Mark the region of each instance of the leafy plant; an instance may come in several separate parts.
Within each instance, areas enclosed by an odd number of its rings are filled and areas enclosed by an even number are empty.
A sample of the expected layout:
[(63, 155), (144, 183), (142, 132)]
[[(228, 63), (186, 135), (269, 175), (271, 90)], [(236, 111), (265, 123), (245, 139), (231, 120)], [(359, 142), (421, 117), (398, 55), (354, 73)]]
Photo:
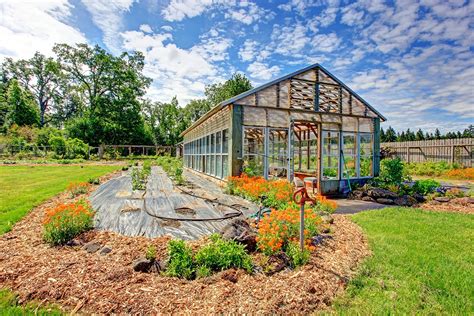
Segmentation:
[(375, 177), (374, 181), (378, 186), (382, 187), (387, 188), (394, 185), (398, 186), (402, 184), (404, 181), (409, 179), (409, 178), (404, 171), (404, 164), (402, 160), (398, 157), (392, 159), (385, 159), (381, 161), (380, 176), (376, 178)]
[(413, 191), (423, 195), (426, 195), (435, 191), (437, 189), (436, 188), (440, 187), (440, 183), (436, 181), (431, 179), (427, 179), (427, 180), (416, 180), (412, 188)]
[(73, 198), (79, 195), (87, 193), (90, 186), (90, 184), (86, 182), (72, 182), (68, 185), (67, 190), (70, 194), (71, 197)]
[(299, 244), (295, 242), (292, 242), (288, 244), (286, 251), (287, 256), (290, 258), (291, 265), (295, 268), (296, 267), (301, 266), (305, 264), (309, 261), (311, 252), (306, 248), (302, 250), (300, 248)]
[(51, 245), (59, 245), (64, 244), (80, 234), (93, 228), (93, 219), (94, 213), (92, 208), (88, 202), (84, 200), (77, 201), (79, 202), (64, 204), (60, 204), (52, 208), (47, 210), (43, 224), (43, 239)]
[(200, 248), (195, 257), (196, 264), (200, 267), (206, 267), (212, 271), (219, 271), (231, 268), (242, 268), (249, 272), (252, 272), (252, 262), (251, 258), (245, 249), (245, 246), (234, 241), (223, 240), (219, 235), (215, 234), (211, 236), (211, 243)]
[(185, 244), (184, 240), (170, 240), (168, 244), (168, 254), (169, 258), (168, 262), (168, 266), (165, 274), (169, 276), (178, 277), (189, 279), (193, 279), (195, 275), (196, 268), (191, 248)]
[(457, 188), (450, 188), (445, 192), (445, 196), (451, 198), (460, 198), (465, 196), (465, 193), (461, 190)]
[(165, 156), (161, 156), (156, 159), (157, 164), (162, 167), (165, 172), (179, 185), (184, 184), (185, 180), (183, 176), (183, 164), (181, 159), (179, 158), (173, 157), (166, 155)]
[(155, 261), (156, 259), (157, 254), (157, 250), (155, 246), (151, 245), (150, 244), (147, 248), (145, 256), (145, 258), (151, 261)]

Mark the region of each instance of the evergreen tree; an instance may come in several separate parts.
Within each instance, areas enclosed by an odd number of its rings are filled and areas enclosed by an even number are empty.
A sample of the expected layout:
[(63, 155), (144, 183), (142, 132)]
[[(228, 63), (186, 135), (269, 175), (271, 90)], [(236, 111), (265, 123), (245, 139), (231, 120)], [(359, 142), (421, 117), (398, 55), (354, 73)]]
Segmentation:
[(385, 142), (387, 141), (386, 139), (385, 132), (383, 128), (381, 128), (380, 131), (380, 136), (381, 142)]
[(438, 128), (436, 128), (434, 135), (434, 139), (441, 139), (441, 134)]
[(7, 104), (9, 108), (6, 120), (7, 125), (15, 124), (19, 126), (30, 125), (39, 125), (39, 114), (34, 102), (33, 98), (28, 92), (23, 90), (16, 79), (10, 81), (7, 92)]
[(420, 129), (419, 128), (416, 134), (416, 140), (424, 140), (425, 138), (425, 137), (422, 130)]
[(385, 134), (386, 143), (387, 142), (396, 142), (397, 140), (397, 136), (395, 131), (390, 125)]

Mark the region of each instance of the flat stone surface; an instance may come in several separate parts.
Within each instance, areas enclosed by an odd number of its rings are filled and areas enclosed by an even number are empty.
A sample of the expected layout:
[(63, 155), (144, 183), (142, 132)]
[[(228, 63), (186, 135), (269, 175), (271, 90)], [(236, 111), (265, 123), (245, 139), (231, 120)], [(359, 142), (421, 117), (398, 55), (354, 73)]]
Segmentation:
[(362, 211), (374, 209), (379, 209), (387, 207), (387, 205), (385, 205), (373, 202), (367, 201), (358, 200), (340, 199), (336, 199), (335, 202), (336, 200), (338, 206), (335, 213), (338, 214), (354, 214)]

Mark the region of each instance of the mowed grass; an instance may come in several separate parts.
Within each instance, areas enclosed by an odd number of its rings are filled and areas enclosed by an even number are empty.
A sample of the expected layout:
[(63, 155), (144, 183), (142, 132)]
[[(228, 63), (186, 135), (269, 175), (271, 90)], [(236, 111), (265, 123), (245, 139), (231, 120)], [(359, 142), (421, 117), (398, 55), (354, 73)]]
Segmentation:
[(92, 165), (76, 166), (68, 166), (0, 166), (0, 235), (10, 230), (12, 226), (27, 214), (32, 208), (66, 189), (69, 183), (75, 181), (86, 181), (91, 178), (96, 178), (118, 169), (119, 166)]
[(334, 309), (339, 314), (358, 314), (362, 315), (373, 314), (450, 314), (465, 315), (474, 313), (474, 215), (423, 211), (416, 209), (395, 207), (359, 213), (353, 216), (353, 220), (362, 227), (368, 237), (373, 255), (363, 263), (358, 275), (351, 281), (345, 294), (335, 302)]

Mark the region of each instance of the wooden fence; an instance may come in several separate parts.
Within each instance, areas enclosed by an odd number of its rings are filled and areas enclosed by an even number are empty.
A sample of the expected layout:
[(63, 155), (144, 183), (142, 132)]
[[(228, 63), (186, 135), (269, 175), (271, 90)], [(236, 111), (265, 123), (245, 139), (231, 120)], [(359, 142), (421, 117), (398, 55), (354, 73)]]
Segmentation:
[(436, 162), (445, 161), (449, 163), (457, 163), (466, 167), (473, 167), (474, 153), (473, 155), (474, 138), (463, 138), (459, 139), (451, 139), (429, 140), (415, 141), (399, 142), (381, 143), (381, 148), (389, 149), (390, 155), (388, 155), (394, 157), (396, 156), (407, 162), (422, 162), (431, 161)]

